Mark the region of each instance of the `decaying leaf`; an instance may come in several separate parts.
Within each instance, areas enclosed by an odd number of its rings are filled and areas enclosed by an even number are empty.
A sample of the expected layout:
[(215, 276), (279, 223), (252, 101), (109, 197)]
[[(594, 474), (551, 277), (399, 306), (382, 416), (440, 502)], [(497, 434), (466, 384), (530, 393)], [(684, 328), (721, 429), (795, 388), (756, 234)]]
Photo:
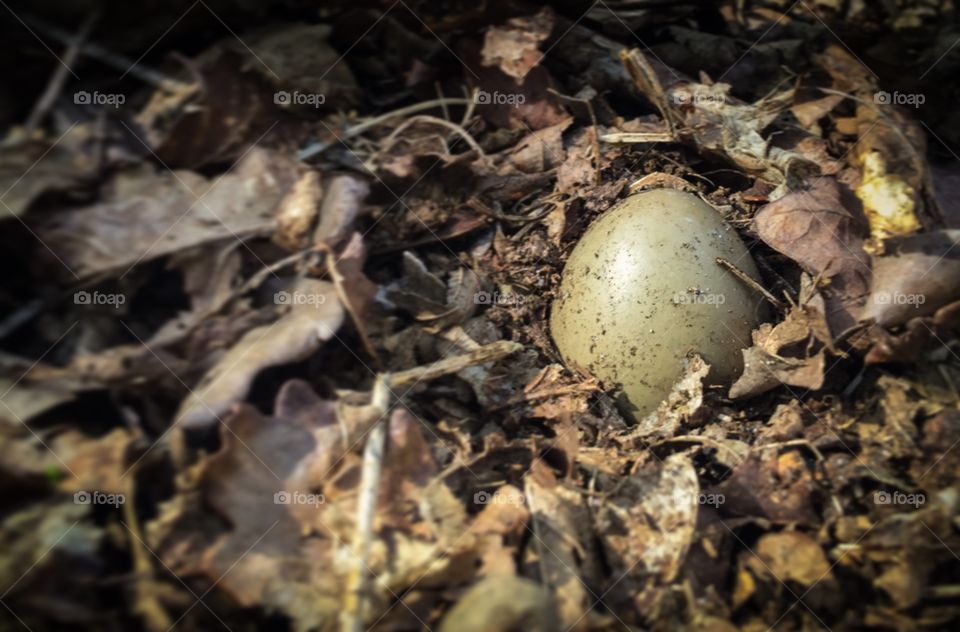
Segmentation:
[(833, 178), (824, 177), (812, 180), (809, 190), (794, 191), (767, 205), (757, 215), (753, 223), (761, 239), (776, 250), (796, 261), (804, 270), (829, 282), (829, 288), (826, 292), (827, 306), (826, 317), (835, 336), (855, 323), (870, 282), (869, 258), (863, 249), (863, 232), (866, 228), (850, 194)]
[(913, 318), (931, 315), (940, 308), (960, 297), (960, 247), (960, 230), (945, 230), (892, 239), (887, 242), (886, 254), (873, 257), (873, 278), (869, 296), (861, 316), (862, 320), (872, 320), (882, 326), (888, 327), (902, 324)]
[(275, 223), (274, 210), (299, 176), (301, 167), (290, 157), (263, 149), (253, 149), (228, 173), (212, 180), (188, 171), (159, 172), (149, 169), (115, 175), (105, 193), (104, 200), (92, 205), (59, 211), (39, 220), (35, 230), (38, 235), (61, 260), (81, 278), (117, 271), (121, 274), (131, 266), (187, 248), (227, 239), (235, 239), (272, 232)]
[(695, 470), (688, 457), (682, 454), (673, 454), (663, 461), (649, 464), (647, 468), (624, 480), (603, 506), (598, 514), (597, 519), (607, 534), (603, 543), (608, 560), (618, 571), (640, 577), (650, 577), (663, 582), (671, 582), (680, 570), (692, 541), (696, 526), (700, 488)]
[(660, 404), (658, 408), (643, 419), (620, 441), (630, 445), (637, 441), (647, 442), (674, 436), (682, 424), (691, 421), (695, 422), (700, 415), (703, 402), (703, 380), (708, 374), (710, 367), (699, 355), (684, 359), (684, 371), (681, 377), (673, 387), (667, 399)]

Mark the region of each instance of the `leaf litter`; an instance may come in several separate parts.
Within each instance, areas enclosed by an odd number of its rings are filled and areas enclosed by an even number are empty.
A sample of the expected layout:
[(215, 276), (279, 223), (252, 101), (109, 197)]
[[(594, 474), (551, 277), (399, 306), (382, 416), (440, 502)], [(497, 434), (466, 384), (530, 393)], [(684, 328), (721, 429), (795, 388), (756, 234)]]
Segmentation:
[[(21, 22), (66, 48), (67, 73), (26, 32), (9, 32), (19, 61), (4, 70), (27, 88), (1, 98), (0, 197), (6, 274), (0, 296), (0, 486), (4, 490), (0, 587), (6, 629), (579, 630), (952, 629), (959, 620), (960, 275), (956, 203), (955, 8), (910, 0), (893, 8), (865, 3), (597, 4), (583, 13), (561, 3), (512, 7), (412, 4), (399, 7), (246, 3), (227, 14), (219, 3), (189, 7), (179, 20), (133, 8), (97, 16), (79, 36), (45, 5), (23, 10)], [(690, 190), (707, 199), (743, 237), (762, 270), (763, 318), (743, 346), (744, 372), (729, 389), (709, 383), (709, 363), (692, 353), (667, 400), (635, 425), (616, 410), (616, 386), (563, 366), (546, 325), (565, 259), (588, 225), (628, 193), (659, 186)]]

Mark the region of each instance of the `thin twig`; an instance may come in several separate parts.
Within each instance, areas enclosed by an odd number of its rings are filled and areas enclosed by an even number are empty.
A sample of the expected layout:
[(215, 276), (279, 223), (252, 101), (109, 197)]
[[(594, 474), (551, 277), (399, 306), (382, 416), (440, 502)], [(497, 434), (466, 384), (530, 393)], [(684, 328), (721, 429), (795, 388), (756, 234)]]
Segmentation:
[[(342, 632), (363, 632), (363, 616), (369, 596), (367, 588), (368, 563), (383, 463), (383, 455), (386, 444), (388, 422), (380, 419), (370, 432), (364, 450), (362, 465), (355, 536), (352, 544), (353, 564), (348, 576), (341, 622)], [(379, 376), (378, 382), (382, 388), (385, 381), (384, 376)]]
[(390, 374), (389, 381), (391, 387), (401, 386), (423, 380), (430, 380), (454, 373), (471, 366), (497, 361), (522, 349), (524, 345), (510, 341), (500, 341), (480, 347), (474, 351), (461, 355), (448, 358), (423, 366)]
[[(85, 43), (78, 47), (79, 52), (86, 56), (100, 61), (106, 64), (138, 78), (146, 83), (153, 85), (158, 88), (172, 92), (181, 91), (187, 89), (189, 85), (169, 77), (155, 70), (147, 68), (124, 56), (113, 52), (99, 45), (92, 43)], [(25, 16), (24, 20), (39, 31), (65, 45), (70, 45), (75, 39), (74, 35), (41, 19), (35, 17)]]
[(779, 311), (783, 312), (787, 312), (787, 306), (768, 291), (759, 283), (726, 259), (718, 257), (715, 261), (719, 265), (733, 274), (742, 282), (750, 288), (759, 293), (773, 306)]
[(81, 48), (99, 17), (100, 11), (95, 9), (85, 21), (75, 36), (68, 44), (62, 58), (63, 63), (59, 64), (47, 84), (44, 91), (33, 107), (24, 125), (24, 136), (29, 137), (53, 106), (69, 77), (71, 67), (77, 59)]

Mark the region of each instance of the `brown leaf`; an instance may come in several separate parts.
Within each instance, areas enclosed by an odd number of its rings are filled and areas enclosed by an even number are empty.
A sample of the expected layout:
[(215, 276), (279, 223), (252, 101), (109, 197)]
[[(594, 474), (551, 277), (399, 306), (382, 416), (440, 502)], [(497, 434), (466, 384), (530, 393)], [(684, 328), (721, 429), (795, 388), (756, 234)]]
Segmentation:
[(585, 625), (583, 620), (593, 601), (584, 584), (584, 576), (591, 577), (591, 565), (595, 563), (594, 555), (591, 550), (590, 517), (582, 496), (559, 485), (548, 467), (537, 460), (524, 479), (525, 496), (532, 513), (533, 532), (536, 537), (532, 546), (536, 550), (541, 581), (549, 587), (557, 603), (559, 617), (564, 629), (582, 629)]
[(887, 254), (873, 258), (873, 278), (868, 298), (861, 319), (866, 320), (873, 319), (878, 324), (885, 327), (900, 325), (913, 318), (927, 316), (947, 304), (960, 298), (960, 285), (956, 281), (960, 275), (960, 230), (944, 230), (888, 240), (885, 245)]
[(521, 83), (530, 71), (541, 62), (543, 56), (538, 47), (549, 35), (552, 30), (556, 20), (552, 10), (547, 6), (533, 16), (513, 18), (508, 21), (507, 26), (491, 27), (486, 31), (484, 45), (481, 52), (483, 65), (497, 67), (506, 74)]
[(253, 234), (273, 232), (274, 211), (284, 195), (299, 177), (301, 166), (290, 157), (263, 149), (254, 149), (231, 171), (213, 181), (192, 172), (138, 172), (117, 174), (111, 182), (103, 200), (93, 205), (59, 211), (39, 220), (36, 229), (38, 236), (81, 278), (103, 273), (121, 271), (130, 266), (184, 249), (223, 239), (235, 239)]
[(857, 214), (856, 205), (833, 177), (813, 179), (810, 190), (793, 191), (766, 206), (755, 216), (754, 225), (761, 239), (771, 247), (794, 260), (806, 271), (814, 276), (820, 275), (830, 282), (826, 317), (835, 335), (855, 324), (870, 281), (869, 256), (863, 251), (862, 220)]

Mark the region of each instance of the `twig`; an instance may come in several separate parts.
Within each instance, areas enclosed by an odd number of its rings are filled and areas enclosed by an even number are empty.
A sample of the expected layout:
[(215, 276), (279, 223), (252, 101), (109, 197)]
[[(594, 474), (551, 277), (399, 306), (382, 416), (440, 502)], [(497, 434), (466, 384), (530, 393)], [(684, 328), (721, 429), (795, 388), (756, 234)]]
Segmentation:
[[(363, 632), (363, 615), (368, 601), (367, 578), (368, 559), (371, 546), (376, 509), (389, 421), (380, 420), (371, 430), (366, 443), (363, 456), (359, 494), (356, 530), (352, 545), (353, 559), (354, 563), (347, 578), (347, 588), (345, 592), (344, 609), (341, 615), (341, 631), (346, 632)], [(382, 375), (378, 382), (385, 381)]]
[[(391, 403), (390, 389), (413, 382), (435, 379), (475, 365), (496, 361), (521, 349), (523, 345), (508, 341), (501, 341), (478, 347), (462, 355), (444, 359), (425, 366), (395, 373), (382, 373), (377, 376), (367, 413), (373, 421), (364, 450), (359, 491), (355, 537), (352, 543), (353, 563), (348, 575), (343, 610), (340, 617), (341, 631), (346, 632), (363, 632), (363, 614), (367, 609), (369, 594), (367, 587), (368, 563), (383, 465), (383, 456), (387, 443), (387, 432), (389, 421), (388, 411)], [(343, 434), (345, 439), (350, 432), (345, 428)]]
[(759, 283), (726, 259), (718, 257), (715, 261), (719, 265), (733, 274), (742, 282), (750, 288), (759, 293), (773, 306), (778, 310), (782, 312), (787, 312), (787, 306), (768, 291)]
[(605, 143), (614, 144), (647, 143), (666, 142), (675, 142), (675, 136), (669, 132), (614, 132), (599, 136), (600, 141)]
[[(106, 64), (138, 78), (146, 83), (153, 85), (158, 88), (173, 92), (188, 89), (189, 85), (169, 77), (155, 70), (145, 68), (140, 64), (122, 55), (117, 54), (99, 45), (91, 43), (86, 43), (78, 46), (79, 52), (86, 56), (100, 61)], [(74, 35), (41, 19), (35, 17), (25, 16), (24, 20), (41, 32), (65, 45), (70, 45), (75, 39)]]
[(457, 98), (442, 98), (411, 105), (384, 114), (365, 121), (347, 129), (334, 140), (317, 142), (302, 149), (296, 155), (301, 160), (306, 160), (324, 151), (338, 142), (347, 140), (360, 135), (373, 128), (393, 118), (402, 117), (443, 105), (463, 105), (472, 104), (473, 99)]
[(78, 57), (82, 46), (89, 35), (100, 14), (99, 10), (94, 10), (82, 25), (76, 35), (69, 43), (62, 57), (63, 63), (59, 64), (47, 84), (44, 91), (33, 107), (24, 125), (24, 136), (29, 137), (52, 107), (66, 82), (72, 66)]
[(400, 386), (423, 380), (433, 380), (469, 367), (499, 360), (522, 349), (524, 345), (510, 341), (500, 341), (483, 346), (466, 354), (451, 357), (420, 367), (394, 373), (389, 375), (389, 383), (391, 387)]

